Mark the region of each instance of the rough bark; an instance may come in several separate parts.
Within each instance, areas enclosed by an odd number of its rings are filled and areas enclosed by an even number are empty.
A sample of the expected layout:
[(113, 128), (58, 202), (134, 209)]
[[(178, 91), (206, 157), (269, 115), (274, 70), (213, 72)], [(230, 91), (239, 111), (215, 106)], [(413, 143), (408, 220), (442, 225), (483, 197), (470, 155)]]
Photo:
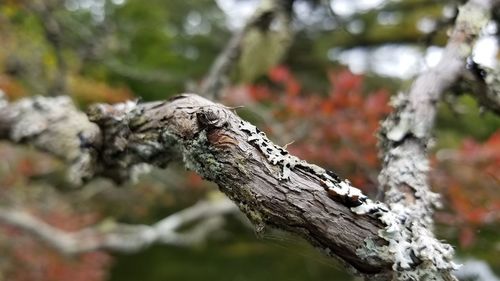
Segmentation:
[(437, 66), (419, 76), (412, 85), (408, 93), (401, 93), (393, 101), (396, 110), (383, 122), (380, 133), (380, 146), (383, 157), (383, 167), (379, 179), (381, 186), (385, 191), (385, 201), (391, 203), (406, 202), (407, 207), (422, 210), (414, 214), (422, 215), (432, 222), (430, 216), (438, 196), (430, 192), (427, 180), (428, 165), (427, 154), (429, 145), (432, 135), (434, 123), (437, 113), (437, 105), (443, 93), (459, 79), (463, 70), (465, 69), (466, 59), (470, 56), (473, 45), (481, 30), (489, 20), (491, 8), (499, 2), (497, 1), (474, 0), (461, 7), (456, 23), (442, 57)]
[[(64, 97), (27, 99), (4, 107), (0, 115), (1, 136), (17, 141), (28, 142), (41, 149), (52, 152), (63, 143), (71, 143), (70, 153), (55, 153), (75, 164), (73, 179), (82, 180), (102, 175), (121, 182), (132, 175), (133, 167), (144, 162), (162, 167), (175, 159), (182, 159), (186, 167), (197, 172), (206, 179), (217, 183), (222, 191), (237, 204), (256, 226), (258, 233), (267, 225), (297, 233), (331, 256), (337, 256), (347, 265), (364, 274), (373, 274), (391, 270), (391, 263), (375, 257), (359, 257), (357, 250), (364, 247), (365, 238), (382, 245), (386, 242), (378, 236), (378, 231), (385, 226), (374, 217), (354, 213), (345, 205), (330, 198), (317, 174), (305, 169), (291, 169), (288, 180), (280, 180), (281, 168), (267, 161), (262, 152), (248, 141), (249, 135), (240, 129), (241, 119), (225, 106), (213, 103), (199, 96), (184, 94), (169, 101), (142, 104), (96, 105), (88, 113), (90, 120), (100, 125), (100, 134), (87, 134), (93, 123), (80, 119), (71, 103), (61, 107), (56, 101)], [(20, 138), (17, 133), (30, 119), (48, 126), (38, 125), (38, 130), (26, 131)], [(73, 159), (89, 159), (86, 166)], [(57, 123), (72, 125), (64, 128)], [(50, 109), (41, 105), (56, 105)], [(32, 105), (28, 110), (27, 105), (31, 100)], [(73, 139), (66, 138), (72, 134)], [(48, 115), (40, 114), (40, 110)]]
[[(412, 85), (408, 93), (401, 93), (392, 101), (396, 110), (383, 122), (380, 132), (380, 145), (383, 167), (379, 177), (380, 187), (384, 190), (385, 202), (397, 215), (406, 217), (405, 228), (398, 234), (400, 241), (407, 241), (414, 245), (423, 235), (431, 239), (426, 243), (430, 244), (435, 243), (432, 217), (434, 208), (440, 206), (439, 195), (432, 192), (428, 182), (429, 165), (427, 155), (433, 131), (434, 121), (437, 114), (437, 104), (446, 90), (457, 82), (465, 68), (466, 60), (471, 54), (474, 43), (489, 19), (492, 7), (498, 4), (498, 1), (472, 0), (459, 9), (459, 13), (455, 25), (440, 61), (437, 66), (419, 76)], [(398, 277), (405, 280), (414, 272), (436, 272), (437, 263), (431, 264), (425, 262), (427, 254), (424, 248), (423, 253), (417, 254), (418, 261), (415, 268), (403, 268), (398, 271)], [(442, 251), (443, 256), (451, 256), (453, 251), (449, 245), (444, 244), (431, 246)], [(444, 272), (441, 276), (424, 278), (433, 280), (451, 280), (455, 278), (449, 273)], [(456, 269), (456, 265), (448, 264), (451, 268)], [(413, 254), (405, 250), (404, 255)], [(417, 274), (422, 278), (426, 275)]]

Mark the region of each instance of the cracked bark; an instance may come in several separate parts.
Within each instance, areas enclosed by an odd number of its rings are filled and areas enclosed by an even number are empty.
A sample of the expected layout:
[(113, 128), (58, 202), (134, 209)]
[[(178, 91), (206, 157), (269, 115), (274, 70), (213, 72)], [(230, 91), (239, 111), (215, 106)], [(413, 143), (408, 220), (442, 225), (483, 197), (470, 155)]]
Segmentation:
[[(337, 257), (349, 267), (363, 274), (378, 274), (391, 272), (391, 263), (375, 257), (363, 258), (356, 253), (357, 249), (363, 248), (365, 239), (370, 239), (381, 245), (386, 242), (378, 236), (378, 231), (385, 226), (374, 217), (354, 214), (348, 207), (329, 198), (317, 175), (302, 169), (292, 170), (289, 181), (278, 180), (279, 168), (268, 163), (260, 151), (247, 141), (248, 135), (238, 128), (241, 119), (229, 109), (222, 105), (214, 103), (196, 95), (185, 94), (176, 97), (167, 102), (158, 102), (139, 104), (131, 103), (112, 106), (102, 104), (92, 107), (88, 112), (89, 120), (82, 119), (70, 102), (61, 107), (53, 100), (61, 100), (65, 97), (37, 98), (33, 100), (24, 100), (5, 106), (0, 112), (0, 137), (32, 144), (38, 148), (54, 153), (73, 164), (73, 179), (84, 181), (101, 175), (121, 182), (131, 177), (135, 166), (141, 163), (147, 163), (162, 167), (174, 160), (182, 159), (186, 167), (197, 172), (205, 178), (218, 184), (221, 191), (237, 204), (256, 226), (258, 233), (267, 225), (298, 234), (329, 255)], [(29, 121), (35, 119), (27, 113), (35, 114), (38, 124), (36, 130), (25, 131), (20, 138), (15, 133)], [(58, 148), (62, 143), (71, 144), (66, 146), (71, 153), (62, 153)], [(97, 134), (90, 119), (100, 126)], [(58, 122), (72, 126), (57, 126)], [(64, 133), (55, 129), (70, 130)]]

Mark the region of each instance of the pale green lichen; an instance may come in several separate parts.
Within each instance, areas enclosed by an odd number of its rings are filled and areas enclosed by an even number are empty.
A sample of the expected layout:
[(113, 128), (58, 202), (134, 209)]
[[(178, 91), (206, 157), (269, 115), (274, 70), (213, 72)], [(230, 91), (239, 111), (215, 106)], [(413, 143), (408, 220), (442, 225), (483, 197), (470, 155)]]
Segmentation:
[(207, 145), (208, 142), (205, 131), (201, 131), (197, 137), (191, 140), (186, 140), (182, 142), (183, 150), (182, 157), (186, 167), (187, 168), (196, 172), (206, 179), (210, 180), (214, 180), (225, 174), (224, 170), (224, 166), (215, 156), (213, 151)]

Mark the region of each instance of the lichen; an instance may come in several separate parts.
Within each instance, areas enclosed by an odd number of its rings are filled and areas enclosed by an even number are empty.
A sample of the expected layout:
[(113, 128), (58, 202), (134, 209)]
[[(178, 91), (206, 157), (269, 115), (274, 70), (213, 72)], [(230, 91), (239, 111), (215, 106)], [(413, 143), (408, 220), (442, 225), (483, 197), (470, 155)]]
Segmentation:
[(198, 136), (198, 137), (192, 140), (188, 140), (184, 141), (183, 146), (184, 146), (183, 153), (183, 161), (188, 169), (195, 171), (205, 178), (209, 180), (214, 180), (224, 174), (224, 165), (217, 160), (214, 155), (210, 148), (206, 146), (207, 141), (206, 132), (202, 131)]
[[(366, 248), (357, 253), (366, 258), (376, 256), (393, 263), (394, 278), (398, 280), (439, 280), (440, 272), (455, 270), (458, 266), (452, 262), (453, 250), (449, 245), (440, 242), (434, 238), (432, 231), (429, 227), (430, 218), (426, 216), (419, 217), (412, 213), (413, 209), (408, 208), (399, 202), (390, 203), (389, 205), (379, 202), (372, 201), (357, 188), (352, 186), (348, 180), (342, 180), (334, 173), (289, 154), (285, 149), (274, 144), (267, 138), (266, 134), (247, 122), (241, 121), (238, 128), (248, 134), (247, 141), (257, 147), (271, 165), (280, 167), (280, 172), (276, 177), (281, 181), (289, 180), (293, 169), (302, 169), (316, 175), (320, 180), (330, 198), (347, 206), (357, 215), (369, 215), (378, 219), (386, 226), (377, 234), (389, 243), (385, 246), (377, 246), (371, 241), (366, 241)], [(426, 207), (437, 201), (433, 193), (421, 194), (417, 192), (416, 196), (420, 196), (422, 206)], [(425, 164), (418, 169), (429, 169)], [(420, 214), (426, 214), (423, 210)]]
[(99, 143), (101, 137), (99, 128), (88, 120), (87, 116), (76, 109), (70, 98), (65, 96), (51, 98), (43, 97), (24, 98), (14, 103), (9, 106), (11, 125), (9, 138), (16, 142), (28, 142), (65, 160), (71, 164), (68, 175), (70, 182), (80, 185), (82, 181), (94, 175), (96, 168), (93, 148), (87, 145), (86, 141), (93, 143)]
[[(274, 144), (267, 138), (266, 134), (258, 129), (253, 125), (245, 121), (241, 121), (239, 127), (243, 131), (249, 134), (248, 141), (256, 146), (264, 155), (270, 164), (281, 167), (281, 173), (277, 175), (278, 179), (283, 181), (289, 179), (293, 168), (299, 168), (310, 172), (319, 177), (323, 186), (329, 195), (341, 201), (350, 207), (358, 207), (364, 204), (366, 205), (373, 204), (369, 198), (362, 194), (361, 190), (352, 186), (349, 181), (340, 179), (336, 174), (331, 171), (326, 170), (316, 165), (308, 163), (291, 154), (283, 148)], [(358, 212), (364, 209), (356, 209)]]
[(458, 23), (461, 23), (461, 27), (468, 30), (464, 30), (462, 31), (468, 34), (479, 34), (483, 27), (488, 23), (489, 19), (489, 10), (485, 7), (481, 7), (476, 3), (467, 3), (459, 8), (459, 12), (456, 21), (458, 27)]

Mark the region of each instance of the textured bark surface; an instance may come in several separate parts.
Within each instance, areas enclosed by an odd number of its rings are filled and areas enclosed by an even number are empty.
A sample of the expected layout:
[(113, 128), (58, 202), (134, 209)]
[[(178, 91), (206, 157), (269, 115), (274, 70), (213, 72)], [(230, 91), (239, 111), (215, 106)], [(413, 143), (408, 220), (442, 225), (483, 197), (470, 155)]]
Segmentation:
[[(157, 155), (169, 155), (172, 147), (179, 152), (187, 168), (194, 170), (205, 178), (218, 184), (221, 190), (232, 199), (256, 226), (259, 233), (267, 224), (302, 235), (314, 245), (328, 253), (338, 256), (349, 265), (364, 273), (374, 273), (389, 268), (389, 264), (380, 261), (362, 260), (356, 253), (356, 249), (364, 246), (364, 239), (369, 238), (382, 242), (376, 233), (382, 226), (380, 222), (370, 217), (361, 218), (353, 213), (346, 207), (330, 199), (316, 176), (305, 171), (293, 171), (289, 181), (279, 181), (280, 168), (269, 164), (260, 151), (247, 141), (248, 136), (239, 129), (241, 119), (230, 110), (222, 105), (213, 103), (196, 95), (182, 95), (170, 102), (151, 105), (137, 106), (144, 109), (144, 113), (132, 118), (126, 147), (137, 147), (136, 139), (143, 145), (145, 137), (151, 144), (131, 150), (137, 151), (135, 160), (125, 165), (129, 166), (139, 159), (163, 166), (171, 157), (156, 159)], [(115, 133), (106, 141), (104, 150), (113, 150), (116, 143), (123, 141), (121, 133)], [(98, 123), (106, 114), (104, 110), (94, 115)], [(127, 159), (135, 158), (128, 155)]]
[[(454, 26), (442, 57), (437, 66), (422, 74), (415, 80), (407, 93), (400, 93), (393, 101), (395, 110), (382, 124), (380, 132), (380, 146), (382, 158), (382, 169), (379, 176), (379, 183), (385, 197), (385, 201), (395, 213), (406, 218), (405, 224), (407, 227), (400, 232), (398, 241), (408, 241), (412, 244), (428, 245), (432, 248), (437, 249), (444, 256), (451, 256), (453, 251), (450, 245), (442, 244), (434, 244), (433, 223), (432, 216), (435, 208), (440, 206), (439, 195), (432, 192), (428, 182), (429, 162), (427, 156), (437, 112), (437, 105), (445, 91), (456, 83), (465, 67), (467, 58), (471, 55), (473, 46), (481, 31), (486, 25), (490, 17), (491, 10), (500, 1), (476, 0), (471, 0), (461, 7)], [(453, 263), (437, 261), (430, 264), (424, 262), (418, 263), (411, 270), (405, 269), (398, 273), (400, 279), (420, 279), (427, 275), (424, 279), (435, 280), (455, 280), (451, 273), (443, 272), (441, 277), (431, 272), (439, 272), (442, 265), (457, 269)], [(417, 255), (421, 261), (429, 260), (434, 254), (428, 254), (426, 249), (422, 249)], [(402, 256), (412, 254), (405, 250)], [(424, 243), (422, 237), (427, 237)]]
[[(279, 180), (281, 168), (269, 163), (260, 150), (247, 141), (249, 135), (238, 128), (242, 120), (228, 108), (195, 95), (186, 94), (178, 96), (167, 102), (146, 103), (142, 104), (96, 105), (88, 113), (90, 119), (100, 125), (101, 133), (82, 137), (82, 132), (74, 132), (75, 147), (81, 154), (94, 156), (88, 163), (94, 163), (83, 170), (79, 162), (74, 163), (82, 173), (80, 179), (85, 180), (99, 175), (122, 181), (134, 175), (134, 168), (144, 162), (163, 167), (173, 160), (182, 159), (186, 167), (197, 172), (206, 179), (217, 183), (222, 191), (231, 198), (256, 226), (257, 232), (263, 232), (266, 225), (299, 234), (328, 255), (337, 257), (348, 266), (361, 273), (370, 274), (391, 271), (391, 263), (375, 257), (359, 257), (357, 250), (365, 247), (365, 238), (382, 245), (387, 243), (377, 234), (385, 226), (375, 218), (367, 215), (357, 215), (347, 207), (329, 197), (318, 176), (304, 169), (293, 169), (288, 180)], [(14, 112), (22, 104), (24, 108), (29, 101), (20, 101), (9, 106), (0, 116), (4, 137), (22, 126), (24, 118)], [(38, 147), (47, 150), (46, 143), (57, 141), (49, 137), (59, 138), (60, 134), (38, 130), (32, 135), (27, 135), (19, 141), (29, 142)], [(63, 122), (70, 122), (75, 116), (71, 109)], [(42, 123), (47, 123), (33, 106), (30, 112), (37, 115)], [(78, 130), (75, 126), (69, 130)], [(94, 153), (88, 154), (90, 148)], [(51, 110), (44, 108), (45, 113)]]

